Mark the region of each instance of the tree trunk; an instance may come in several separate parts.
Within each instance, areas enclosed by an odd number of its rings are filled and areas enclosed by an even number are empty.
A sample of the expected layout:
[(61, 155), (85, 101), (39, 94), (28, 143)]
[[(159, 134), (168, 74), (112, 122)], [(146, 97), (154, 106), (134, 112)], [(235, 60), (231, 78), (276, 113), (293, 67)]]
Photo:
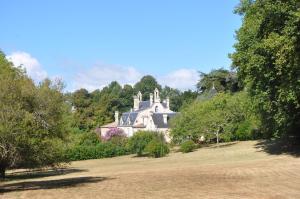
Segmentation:
[(6, 168), (4, 167), (0, 167), (0, 179), (5, 179), (5, 172)]

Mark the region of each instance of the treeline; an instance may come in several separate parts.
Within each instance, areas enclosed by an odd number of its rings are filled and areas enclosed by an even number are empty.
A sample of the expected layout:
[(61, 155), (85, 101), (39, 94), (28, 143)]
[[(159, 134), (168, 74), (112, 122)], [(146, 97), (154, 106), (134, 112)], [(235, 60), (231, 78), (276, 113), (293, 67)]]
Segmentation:
[(72, 122), (72, 126), (75, 131), (90, 131), (102, 125), (113, 121), (114, 117), (113, 116), (115, 111), (123, 112), (128, 111), (133, 107), (133, 96), (137, 94), (139, 90), (143, 95), (143, 100), (149, 100), (149, 94), (153, 92), (156, 87), (160, 90), (161, 99), (165, 99), (168, 95), (170, 99), (170, 108), (174, 111), (179, 111), (183, 105), (188, 104), (197, 98), (197, 92), (189, 90), (182, 92), (177, 89), (174, 89), (167, 86), (163, 87), (158, 83), (154, 77), (148, 75), (143, 77), (142, 79), (133, 86), (129, 85), (121, 86), (118, 82), (114, 81), (107, 86), (100, 90), (100, 89), (90, 92), (85, 89), (80, 89), (72, 93), (67, 94), (68, 101), (72, 104), (74, 111)]
[(300, 117), (300, 19), (299, 11), (300, 7), (299, 1), (295, 0), (284, 1), (280, 0), (275, 1), (271, 0), (242, 0), (235, 10), (243, 19), (242, 27), (237, 31), (235, 48), (235, 52), (230, 55), (233, 69), (238, 73), (226, 74), (226, 71), (220, 70), (213, 71), (209, 74), (202, 74), (202, 78), (197, 85), (201, 92), (199, 100), (182, 110), (181, 115), (174, 120), (172, 134), (174, 142), (181, 143), (189, 139), (195, 142), (210, 141), (215, 141), (219, 137), (222, 141), (255, 139), (260, 138), (282, 138), (288, 142), (299, 141)]

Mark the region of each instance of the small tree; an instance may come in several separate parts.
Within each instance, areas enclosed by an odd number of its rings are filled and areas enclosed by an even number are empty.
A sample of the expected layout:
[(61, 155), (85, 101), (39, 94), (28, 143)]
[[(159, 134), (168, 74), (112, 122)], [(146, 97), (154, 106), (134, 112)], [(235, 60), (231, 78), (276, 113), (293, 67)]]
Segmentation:
[(157, 158), (161, 157), (166, 156), (169, 152), (170, 151), (168, 145), (163, 141), (159, 139), (153, 139), (153, 140), (149, 142), (145, 148), (145, 152), (146, 152), (152, 157)]
[(184, 153), (188, 153), (193, 151), (196, 147), (195, 143), (191, 140), (190, 140), (183, 142), (180, 146), (180, 151)]
[(135, 153), (139, 156), (141, 156), (142, 155), (144, 151), (146, 146), (154, 139), (158, 139), (159, 134), (158, 136), (157, 132), (147, 131), (141, 131), (137, 132), (131, 137), (130, 138), (127, 145), (128, 145), (129, 150), (130, 150), (134, 153)]

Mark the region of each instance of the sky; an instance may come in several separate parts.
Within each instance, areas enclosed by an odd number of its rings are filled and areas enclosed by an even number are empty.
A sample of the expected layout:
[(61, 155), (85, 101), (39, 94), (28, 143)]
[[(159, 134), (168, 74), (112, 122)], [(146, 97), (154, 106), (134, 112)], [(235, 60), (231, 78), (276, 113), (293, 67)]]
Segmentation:
[(239, 0), (153, 0), (149, 1), (143, 0), (47, 0), (43, 1), (37, 0), (2, 0), (0, 10), (0, 21), (2, 29), (0, 35), (0, 48), (16, 66), (22, 65), (33, 80), (38, 82), (45, 78), (61, 78), (66, 84), (65, 91), (73, 91), (80, 88), (85, 88), (90, 91), (101, 88), (115, 80), (122, 84), (134, 84), (143, 76), (148, 74), (154, 76), (160, 84), (170, 86), (181, 90), (194, 89), (199, 78), (198, 71), (205, 72), (222, 67), (230, 70), (231, 62), (227, 55), (235, 50), (233, 48), (235, 31), (241, 26), (241, 18), (233, 13), (234, 7), (238, 4)]

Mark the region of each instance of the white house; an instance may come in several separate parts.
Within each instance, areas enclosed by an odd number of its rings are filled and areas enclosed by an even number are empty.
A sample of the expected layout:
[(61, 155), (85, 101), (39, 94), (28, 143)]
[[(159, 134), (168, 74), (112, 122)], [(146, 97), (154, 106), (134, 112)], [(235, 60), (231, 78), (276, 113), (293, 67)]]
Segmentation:
[(119, 119), (119, 114), (117, 110), (115, 113), (115, 122), (102, 126), (101, 127), (101, 134), (105, 135), (108, 130), (113, 127), (117, 127), (124, 130), (128, 137), (132, 136), (136, 132), (140, 130), (146, 130), (163, 132), (167, 141), (170, 141), (169, 134), (169, 119), (175, 116), (177, 113), (170, 110), (170, 102), (169, 97), (161, 102), (159, 91), (156, 87), (153, 94), (150, 94), (150, 99), (146, 101), (142, 101), (142, 96), (141, 92), (138, 92), (137, 96), (134, 96), (134, 105), (133, 109), (129, 112), (123, 113)]

